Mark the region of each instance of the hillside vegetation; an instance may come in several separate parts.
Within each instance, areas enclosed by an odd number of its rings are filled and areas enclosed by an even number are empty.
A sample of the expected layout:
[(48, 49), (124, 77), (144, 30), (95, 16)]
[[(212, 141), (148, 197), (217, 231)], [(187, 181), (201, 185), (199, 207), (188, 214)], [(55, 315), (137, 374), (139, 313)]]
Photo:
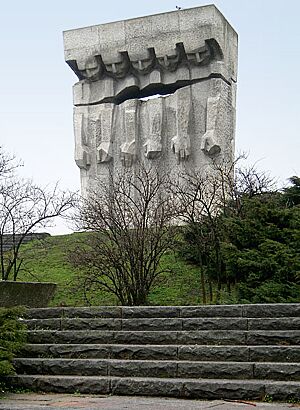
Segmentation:
[[(291, 177), (291, 186), (280, 191), (260, 190), (253, 192), (253, 183), (244, 193), (229, 201), (215, 214), (213, 206), (206, 214), (200, 213), (198, 218), (177, 229), (171, 249), (162, 253), (158, 271), (163, 272), (150, 289), (146, 302), (151, 305), (194, 305), (202, 303), (247, 303), (300, 302), (300, 177)], [(46, 238), (42, 241), (35, 241), (22, 246), (21, 255), (23, 269), (18, 276), (19, 280), (32, 280), (57, 282), (58, 289), (51, 305), (58, 306), (107, 305), (118, 304), (116, 297), (104, 291), (100, 289), (101, 282), (96, 280), (88, 290), (84, 285), (96, 270), (105, 276), (108, 264), (97, 265), (102, 256), (100, 248), (93, 247), (98, 242), (103, 242), (103, 232), (88, 233), (84, 232)], [(92, 252), (93, 264), (80, 263), (76, 265), (76, 255)], [(198, 195), (198, 202), (204, 206), (205, 195)], [(197, 186), (198, 194), (207, 185)], [(128, 236), (124, 235), (124, 242), (128, 249)], [(116, 262), (114, 269), (118, 270), (118, 258)], [(126, 235), (132, 235), (130, 229)]]
[[(77, 245), (85, 240), (87, 233), (74, 233), (74, 234), (59, 236), (53, 236), (41, 241), (34, 241), (25, 245), (22, 247), (21, 256), (24, 260), (24, 270), (20, 272), (18, 280), (39, 281), (48, 281), (55, 282), (59, 285), (55, 296), (51, 304), (53, 306), (82, 306), (90, 304), (93, 305), (109, 305), (118, 303), (113, 296), (101, 291), (94, 292), (88, 295), (88, 301), (86, 300), (83, 288), (80, 284), (80, 271), (75, 269), (68, 260), (68, 253), (76, 248)], [(149, 304), (158, 305), (188, 305), (201, 303), (198, 267), (184, 261), (174, 252), (170, 252), (163, 257), (163, 265), (170, 271), (161, 277), (160, 281), (154, 288), (149, 297)]]

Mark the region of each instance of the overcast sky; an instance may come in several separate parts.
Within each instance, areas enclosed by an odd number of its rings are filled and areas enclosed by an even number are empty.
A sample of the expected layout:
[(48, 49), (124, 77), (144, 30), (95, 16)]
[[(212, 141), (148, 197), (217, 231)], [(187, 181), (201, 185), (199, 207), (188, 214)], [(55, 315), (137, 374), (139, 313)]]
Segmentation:
[[(2, 3), (0, 14), (0, 46), (1, 54), (0, 73), (1, 77), (0, 94), (0, 144), (25, 162), (23, 174), (43, 185), (60, 180), (62, 188), (79, 189), (79, 171), (73, 160), (72, 87), (77, 78), (64, 61), (62, 34), (64, 30), (157, 13), (173, 11), (177, 5), (186, 8), (210, 4), (206, 2), (190, 0), (127, 0), (103, 1), (53, 0), (49, 1), (33, 0), (16, 0)], [(300, 0), (215, 0), (215, 4), (239, 34), (239, 60), (236, 147), (238, 152), (245, 151), (249, 153), (249, 161), (258, 163), (259, 168), (269, 172), (283, 184), (291, 175), (300, 175), (300, 84), (298, 79), (300, 71)], [(61, 233), (66, 229), (59, 226), (56, 232)]]

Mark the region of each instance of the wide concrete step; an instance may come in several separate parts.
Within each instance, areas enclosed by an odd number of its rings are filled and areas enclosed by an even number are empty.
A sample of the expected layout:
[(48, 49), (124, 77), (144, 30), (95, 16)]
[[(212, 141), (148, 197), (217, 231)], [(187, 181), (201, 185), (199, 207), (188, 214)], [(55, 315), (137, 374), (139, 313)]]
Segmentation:
[(28, 331), (28, 343), (58, 343), (62, 344), (66, 343), (95, 344), (171, 344), (175, 345), (190, 344), (208, 345), (210, 344), (231, 345), (300, 345), (300, 330), (270, 331), (256, 330), (248, 331), (222, 330), (216, 331), (212, 330), (200, 331), (109, 331), (91, 330), (87, 332), (86, 330), (61, 331), (47, 330)]
[(175, 379), (165, 378), (138, 378), (132, 377), (126, 378), (112, 377), (79, 376), (19, 375), (10, 377), (11, 384), (27, 389), (48, 392), (64, 393), (101, 394), (162, 396), (202, 399), (212, 399), (263, 400), (266, 396), (271, 397), (275, 400), (282, 400), (284, 401), (300, 399), (300, 382), (253, 380), (207, 379), (183, 379), (179, 378)]
[(227, 317), (223, 318), (137, 318), (131, 319), (109, 318), (66, 318), (35, 319), (23, 320), (28, 329), (71, 330), (81, 330), (85, 329), (90, 330), (135, 330), (133, 331), (155, 330), (159, 331), (166, 330), (253, 330), (300, 330), (300, 317), (284, 318), (254, 318), (250, 319), (246, 318)]
[(270, 362), (288, 362), (295, 363), (300, 362), (300, 346), (244, 346), (196, 345), (134, 345), (112, 344), (27, 344), (21, 352), (21, 357), (84, 358), (115, 359), (146, 360), (166, 360), (213, 361)]
[(190, 306), (167, 306), (121, 307), (111, 306), (89, 307), (83, 307), (77, 308), (69, 307), (34, 309), (29, 309), (27, 313), (27, 318), (41, 319), (66, 317), (73, 318), (120, 318), (124, 319), (137, 318), (185, 318), (228, 317), (239, 317), (254, 318), (265, 317), (270, 318), (275, 317), (300, 317), (300, 304), (249, 304), (247, 305), (212, 305)]
[(136, 360), (96, 359), (72, 359), (18, 358), (13, 361), (16, 370), (18, 374), (33, 374), (66, 375), (107, 376), (132, 377), (184, 378), (249, 379), (290, 380), (300, 381), (300, 363), (263, 363), (241, 362), (224, 362), (204, 361), (200, 362), (182, 361)]

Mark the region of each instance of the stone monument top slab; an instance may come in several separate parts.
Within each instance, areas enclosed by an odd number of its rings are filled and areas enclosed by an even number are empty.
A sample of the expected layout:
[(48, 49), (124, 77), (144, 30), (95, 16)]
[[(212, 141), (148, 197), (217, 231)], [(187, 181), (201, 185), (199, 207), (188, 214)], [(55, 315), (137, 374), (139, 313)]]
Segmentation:
[[(149, 59), (149, 50), (154, 50), (157, 57), (163, 59), (170, 64), (175, 57), (177, 44), (183, 44), (188, 60), (197, 62), (196, 53), (204, 47), (207, 40), (213, 39), (217, 42), (212, 47), (218, 45), (223, 55), (222, 62), (226, 68), (224, 75), (228, 81), (237, 80), (237, 34), (218, 9), (213, 5), (184, 9), (142, 17), (108, 23), (71, 30), (64, 31), (64, 39), (65, 59), (77, 75), (86, 65), (93, 66), (92, 57), (100, 54), (105, 66), (125, 64), (126, 57), (134, 63), (142, 62)], [(74, 66), (76, 60), (79, 70), (75, 71)], [(118, 71), (116, 66), (117, 74), (121, 75), (121, 67)]]

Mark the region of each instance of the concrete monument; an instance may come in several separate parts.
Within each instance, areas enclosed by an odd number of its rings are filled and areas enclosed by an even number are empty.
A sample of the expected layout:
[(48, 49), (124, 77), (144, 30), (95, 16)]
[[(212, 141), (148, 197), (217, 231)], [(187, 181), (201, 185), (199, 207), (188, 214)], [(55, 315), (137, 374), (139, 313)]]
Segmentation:
[[(74, 109), (75, 159), (80, 170), (82, 192), (84, 196), (99, 178), (103, 180), (123, 167), (135, 169), (141, 161), (155, 163), (161, 172), (175, 173), (185, 168), (191, 171), (205, 167), (214, 160), (233, 160), (235, 125), (235, 112), (237, 69), (237, 34), (215, 6), (211, 5), (189, 9), (183, 9), (161, 14), (66, 31), (64, 33), (65, 60), (80, 80), (73, 87)], [(146, 98), (158, 94), (158, 98)]]

